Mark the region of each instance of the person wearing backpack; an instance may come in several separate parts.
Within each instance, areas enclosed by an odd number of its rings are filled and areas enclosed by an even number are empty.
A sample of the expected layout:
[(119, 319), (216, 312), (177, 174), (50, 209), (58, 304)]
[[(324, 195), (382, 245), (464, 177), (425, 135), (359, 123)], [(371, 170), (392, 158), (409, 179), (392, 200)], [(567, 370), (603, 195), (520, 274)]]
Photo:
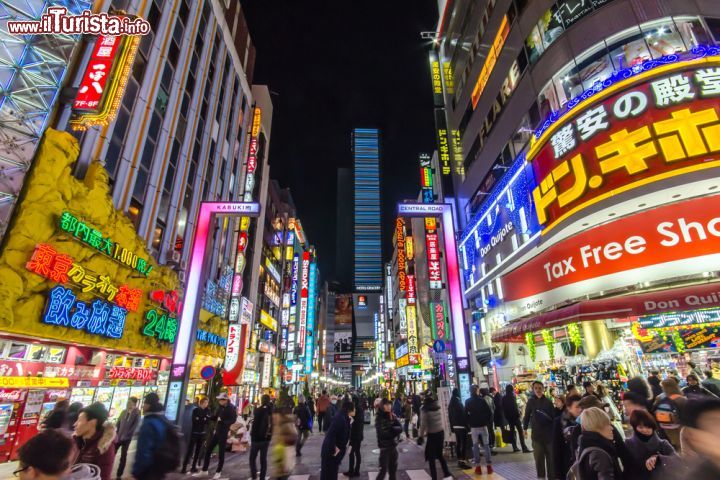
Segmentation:
[(257, 479), (257, 455), (260, 454), (260, 479), (265, 480), (267, 471), (267, 458), (270, 441), (272, 437), (272, 408), (270, 404), (270, 396), (266, 394), (261, 397), (261, 405), (255, 409), (253, 416), (253, 420), (250, 434), (251, 438), (251, 446), (249, 458), (251, 474), (251, 479)]
[(207, 446), (202, 471), (198, 476), (207, 476), (212, 453), (215, 447), (218, 446), (218, 464), (213, 479), (219, 479), (224, 465), (226, 446), (230, 428), (237, 420), (237, 409), (229, 400), (227, 393), (223, 392), (216, 397), (219, 404), (212, 417), (216, 422), (213, 434)]
[(536, 468), (537, 477), (553, 479), (555, 476), (553, 458), (551, 448), (555, 409), (552, 401), (544, 395), (545, 388), (542, 382), (536, 380), (532, 385), (533, 393), (528, 400), (523, 421), (523, 427), (526, 437), (528, 427), (532, 429), (531, 438)]
[(565, 402), (565, 408), (561, 415), (554, 419), (552, 448), (555, 471), (555, 476), (552, 480), (565, 480), (567, 474), (575, 459), (575, 453), (572, 448), (571, 440), (574, 430), (578, 427), (577, 420), (581, 413), (580, 403), (583, 398), (578, 394), (573, 394), (566, 397)]
[(296, 418), (296, 424), (298, 432), (296, 446), (296, 455), (297, 457), (301, 456), (301, 451), (303, 446), (310, 434), (312, 423), (311, 424), (312, 415), (303, 395), (301, 393), (298, 397), (298, 403), (293, 412)]
[(595, 406), (583, 411), (581, 418), (582, 433), (580, 438), (577, 461), (571, 467), (567, 477), (568, 480), (623, 480), (623, 474), (618, 459), (618, 453), (613, 442), (614, 436), (613, 427), (609, 417), (605, 411)]
[(491, 423), (493, 414), (487, 402), (480, 395), (478, 385), (473, 385), (471, 391), (471, 397), (465, 401), (465, 411), (468, 418), (468, 422), (470, 429), (473, 446), (473, 454), (476, 474), (482, 474), (482, 468), (480, 460), (480, 445), (484, 450), (484, 456), (487, 469), (489, 475), (493, 473), (488, 427)]
[(139, 431), (134, 464), (132, 470), (133, 477), (138, 480), (162, 480), (166, 474), (176, 469), (180, 461), (180, 437), (175, 427), (168, 422), (163, 413), (163, 406), (157, 393), (152, 392), (145, 396), (142, 408), (144, 417)]
[(653, 407), (654, 416), (656, 421), (673, 447), (679, 452), (681, 448), (681, 443), (680, 439), (682, 426), (680, 422), (687, 399), (681, 392), (677, 381), (673, 378), (667, 378), (660, 383), (664, 394), (657, 398)]

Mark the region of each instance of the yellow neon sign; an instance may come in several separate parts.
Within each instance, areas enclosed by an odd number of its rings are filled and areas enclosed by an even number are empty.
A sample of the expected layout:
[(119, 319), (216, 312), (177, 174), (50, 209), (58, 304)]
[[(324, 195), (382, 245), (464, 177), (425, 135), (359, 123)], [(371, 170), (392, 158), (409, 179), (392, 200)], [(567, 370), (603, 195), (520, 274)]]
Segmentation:
[(499, 56), (509, 32), (509, 28), (507, 15), (505, 15), (491, 47), (486, 60), (479, 75), (471, 96), (473, 106), (473, 110), (477, 106), (479, 99), (496, 64)]

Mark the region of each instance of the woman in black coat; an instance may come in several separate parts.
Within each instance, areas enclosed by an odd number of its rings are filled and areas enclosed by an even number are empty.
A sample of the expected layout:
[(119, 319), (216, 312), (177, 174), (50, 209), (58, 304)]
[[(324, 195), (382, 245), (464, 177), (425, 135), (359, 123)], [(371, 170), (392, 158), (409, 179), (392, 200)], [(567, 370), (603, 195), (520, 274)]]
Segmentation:
[(339, 467), (344, 457), (350, 437), (351, 425), (351, 419), (355, 414), (355, 405), (350, 401), (346, 401), (335, 417), (333, 418), (324, 438), (321, 451), (321, 471), (320, 480), (336, 480), (339, 475)]
[(355, 409), (354, 419), (351, 425), (350, 438), (350, 444), (351, 450), (349, 456), (349, 470), (343, 474), (348, 477), (356, 477), (360, 476), (361, 451), (361, 444), (364, 438), (364, 409), (359, 397), (353, 395), (353, 402)]
[[(529, 453), (530, 451), (525, 442), (525, 438), (520, 416), (520, 412), (518, 407), (513, 385), (506, 385), (506, 392), (501, 401), (503, 413), (508, 426), (511, 431), (515, 430), (517, 433), (517, 437), (519, 437), (523, 453)], [(513, 433), (513, 442), (512, 440), (513, 451), (518, 451), (516, 437)]]
[(584, 410), (581, 417), (582, 433), (579, 440), (578, 457), (580, 472), (579, 478), (586, 480), (623, 480), (623, 474), (618, 460), (619, 454), (614, 444), (614, 432), (609, 416), (602, 410), (596, 407), (592, 407)]

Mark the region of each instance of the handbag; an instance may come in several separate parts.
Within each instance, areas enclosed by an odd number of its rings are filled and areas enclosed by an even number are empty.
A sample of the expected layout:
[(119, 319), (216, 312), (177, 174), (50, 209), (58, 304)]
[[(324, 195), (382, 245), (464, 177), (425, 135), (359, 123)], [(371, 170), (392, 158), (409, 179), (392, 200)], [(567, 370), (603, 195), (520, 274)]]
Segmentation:
[(502, 430), (501, 428), (501, 433), (503, 442), (507, 444), (513, 444), (515, 441), (515, 431), (512, 429), (507, 429), (503, 428)]

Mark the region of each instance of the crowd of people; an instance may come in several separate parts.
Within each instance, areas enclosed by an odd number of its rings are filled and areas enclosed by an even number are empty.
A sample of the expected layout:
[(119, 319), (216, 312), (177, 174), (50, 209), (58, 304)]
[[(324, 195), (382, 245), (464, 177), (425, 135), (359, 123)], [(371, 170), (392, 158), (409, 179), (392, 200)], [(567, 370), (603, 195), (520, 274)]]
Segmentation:
[(471, 387), (470, 396), (463, 402), (457, 389), (452, 390), (448, 405), (441, 405), (433, 391), (387, 398), (387, 394), (371, 396), (352, 390), (339, 397), (323, 391), (317, 398), (284, 396), (276, 400), (263, 394), (259, 404), (246, 407), (249, 419), (242, 418), (226, 393), (217, 395), (214, 409), (210, 407), (210, 398), (199, 398), (187, 408), (189, 424), (183, 439), (180, 429), (166, 420), (159, 397), (153, 392), (141, 400), (131, 397), (116, 422), (108, 422), (108, 412), (101, 402), (82, 408), (61, 400), (42, 422), (41, 432), (20, 447), (18, 476), (23, 479), (107, 479), (124, 477), (130, 443), (138, 438), (130, 474), (138, 480), (161, 479), (174, 470), (208, 478), (211, 459), (217, 451), (214, 479), (221, 478), (227, 448), (233, 447), (233, 433), (246, 428), (251, 479), (288, 479), (315, 425), (322, 434), (320, 479), (338, 479), (346, 455), (349, 467), (342, 474), (349, 478), (360, 477), (367, 410), (373, 412), (379, 464), (370, 466), (380, 480), (397, 478), (399, 444), (405, 440), (422, 444), (432, 479), (452, 477), (446, 456), (450, 447), (460, 469), (474, 469), (474, 474), (493, 473), (493, 459), (501, 443), (511, 444), (513, 452), (533, 453), (537, 477), (550, 480), (720, 479), (720, 383), (711, 373), (692, 370), (684, 379), (652, 372), (648, 378), (634, 377), (623, 386), (621, 405), (616, 405), (605, 385), (586, 381), (581, 390), (569, 384), (561, 396), (536, 380), (529, 391), (520, 393), (515, 385), (507, 385), (502, 392), (484, 385)]

